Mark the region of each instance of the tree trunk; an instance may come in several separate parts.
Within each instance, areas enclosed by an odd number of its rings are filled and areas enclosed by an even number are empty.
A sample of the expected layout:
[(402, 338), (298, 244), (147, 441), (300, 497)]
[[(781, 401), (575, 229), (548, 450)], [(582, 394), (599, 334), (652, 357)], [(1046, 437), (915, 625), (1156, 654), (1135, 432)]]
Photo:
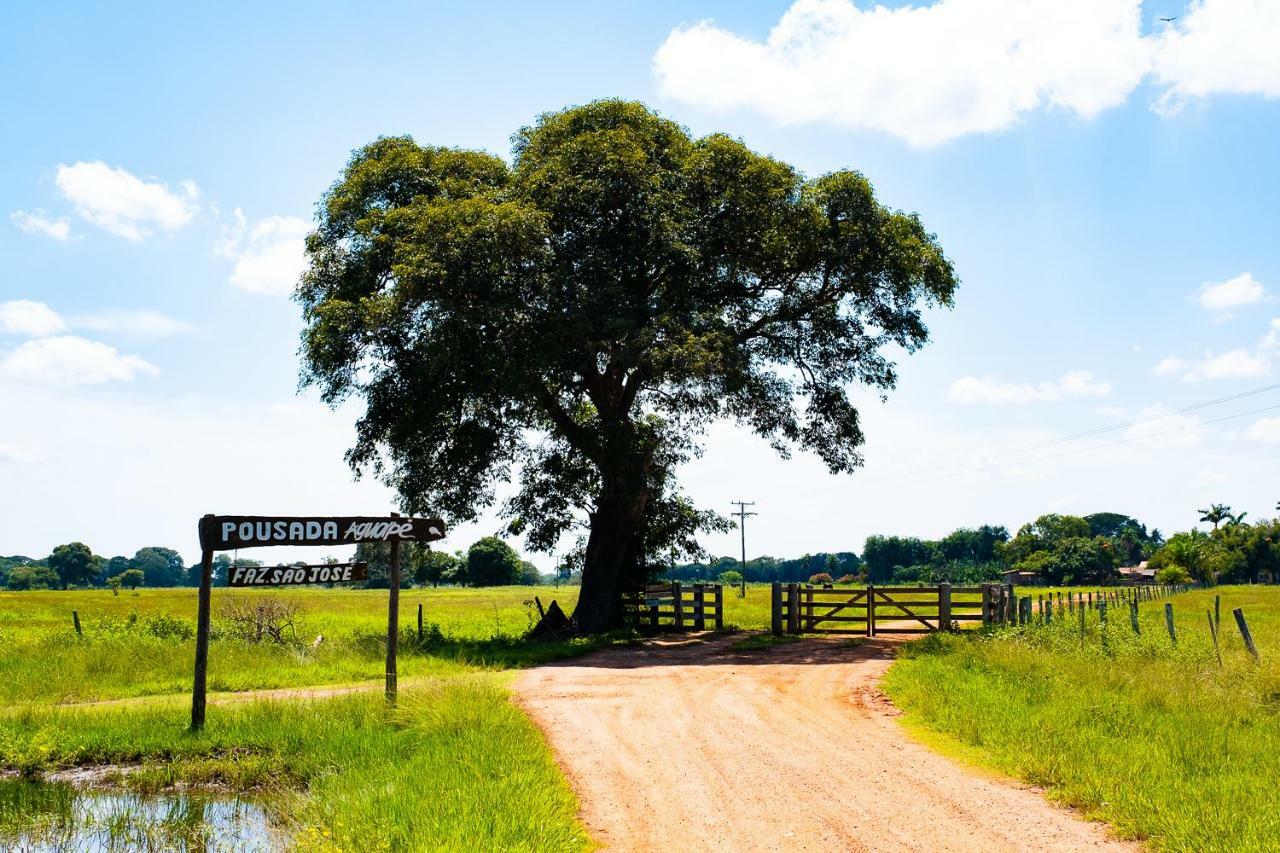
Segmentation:
[(586, 548), (580, 593), (573, 617), (580, 633), (597, 634), (625, 626), (622, 599), (624, 580), (635, 574), (630, 571), (644, 556), (637, 552), (648, 498), (644, 477), (638, 476), (606, 476), (595, 510), (591, 517), (591, 527)]

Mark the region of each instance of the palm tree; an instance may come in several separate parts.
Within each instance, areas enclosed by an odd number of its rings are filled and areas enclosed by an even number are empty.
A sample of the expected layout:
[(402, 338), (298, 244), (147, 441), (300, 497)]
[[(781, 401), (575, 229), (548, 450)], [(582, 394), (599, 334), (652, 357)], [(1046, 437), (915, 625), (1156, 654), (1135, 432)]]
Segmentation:
[(1221, 504), (1211, 504), (1209, 509), (1201, 509), (1197, 510), (1201, 515), (1200, 521), (1212, 523), (1214, 530), (1217, 530), (1219, 525), (1222, 521), (1231, 517), (1229, 506)]
[(1242, 523), (1248, 513), (1245, 511), (1229, 517), (1228, 522), (1229, 526), (1236, 526)]

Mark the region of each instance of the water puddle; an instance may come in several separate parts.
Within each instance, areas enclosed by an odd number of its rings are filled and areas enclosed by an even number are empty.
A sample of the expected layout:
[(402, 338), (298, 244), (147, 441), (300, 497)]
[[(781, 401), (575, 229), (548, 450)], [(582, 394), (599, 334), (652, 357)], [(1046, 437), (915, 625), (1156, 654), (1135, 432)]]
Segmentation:
[(283, 849), (282, 840), (259, 805), (229, 797), (189, 793), (148, 796), (116, 791), (79, 790), (68, 784), (31, 782), (23, 780), (0, 780), (0, 849), (36, 852), (163, 851), (267, 851)]

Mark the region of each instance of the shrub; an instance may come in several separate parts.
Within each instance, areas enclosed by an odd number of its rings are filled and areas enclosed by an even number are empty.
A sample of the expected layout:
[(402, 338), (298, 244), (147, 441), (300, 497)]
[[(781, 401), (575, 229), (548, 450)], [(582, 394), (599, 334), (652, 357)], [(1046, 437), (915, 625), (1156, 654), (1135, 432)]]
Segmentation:
[(153, 636), (160, 639), (174, 639), (184, 641), (192, 639), (196, 632), (194, 627), (189, 622), (170, 615), (161, 613), (148, 617), (144, 623), (144, 629)]
[(728, 570), (719, 574), (718, 581), (725, 585), (736, 585), (741, 583), (743, 579), (742, 573), (735, 570)]
[(231, 597), (224, 601), (220, 614), (231, 626), (231, 634), (242, 640), (255, 643), (270, 641), (279, 644), (299, 644), (298, 632), (300, 627), (299, 608), (295, 602), (271, 598), (251, 599)]
[(834, 583), (832, 576), (829, 573), (823, 572), (809, 576), (808, 583), (813, 585)]
[(1187, 584), (1191, 582), (1192, 578), (1190, 574), (1184, 567), (1177, 565), (1168, 565), (1156, 572), (1155, 581), (1160, 584), (1172, 585)]

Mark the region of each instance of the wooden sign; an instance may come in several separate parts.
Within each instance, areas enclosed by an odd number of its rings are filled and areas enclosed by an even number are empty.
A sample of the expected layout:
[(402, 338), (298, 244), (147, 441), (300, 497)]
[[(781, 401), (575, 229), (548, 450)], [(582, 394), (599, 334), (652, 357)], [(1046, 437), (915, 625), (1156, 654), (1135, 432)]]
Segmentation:
[(444, 538), (444, 524), (440, 519), (397, 517), (303, 517), (219, 516), (209, 515), (199, 521), (199, 536), (202, 550), (212, 551), (271, 546), (338, 546), (374, 542), (435, 541)]
[(228, 584), (233, 587), (278, 586), (324, 583), (343, 583), (368, 580), (367, 562), (271, 567), (255, 566), (234, 566), (229, 569)]

